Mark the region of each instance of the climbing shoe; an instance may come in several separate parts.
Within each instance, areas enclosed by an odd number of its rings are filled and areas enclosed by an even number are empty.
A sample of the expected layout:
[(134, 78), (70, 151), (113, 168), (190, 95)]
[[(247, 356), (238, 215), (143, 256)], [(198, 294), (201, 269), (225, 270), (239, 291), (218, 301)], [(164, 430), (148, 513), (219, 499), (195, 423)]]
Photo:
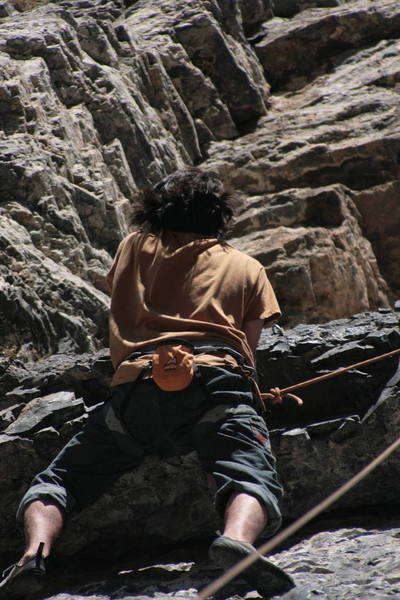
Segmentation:
[[(259, 554), (259, 558), (244, 570), (239, 576), (244, 579), (263, 596), (267, 597), (286, 592), (295, 586), (293, 579), (284, 571)], [(258, 552), (251, 544), (235, 540), (225, 536), (219, 536), (211, 545), (209, 549), (209, 554), (210, 558), (215, 565), (225, 570), (227, 570), (240, 561), (249, 555)]]
[(28, 594), (40, 591), (44, 586), (44, 578), (46, 571), (44, 561), (42, 555), (44, 543), (40, 543), (36, 555), (24, 564), (20, 565), (17, 563), (10, 566), (3, 573), (0, 582), (0, 599), (15, 600), (19, 599), (24, 600)]

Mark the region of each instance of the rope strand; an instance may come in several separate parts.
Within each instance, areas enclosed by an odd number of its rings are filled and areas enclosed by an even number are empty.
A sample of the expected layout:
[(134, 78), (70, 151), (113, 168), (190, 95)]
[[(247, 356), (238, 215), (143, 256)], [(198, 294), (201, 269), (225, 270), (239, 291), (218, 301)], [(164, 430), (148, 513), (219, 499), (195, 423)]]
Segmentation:
[(278, 388), (271, 388), (268, 393), (261, 393), (261, 399), (271, 399), (273, 404), (281, 404), (284, 398), (287, 397), (291, 398), (296, 401), (300, 406), (304, 403), (299, 397), (292, 394), (290, 392), (336, 376), (353, 369), (382, 360), (389, 357), (392, 357), (400, 353), (400, 348), (386, 353), (351, 365), (317, 377), (293, 385), (282, 389)]

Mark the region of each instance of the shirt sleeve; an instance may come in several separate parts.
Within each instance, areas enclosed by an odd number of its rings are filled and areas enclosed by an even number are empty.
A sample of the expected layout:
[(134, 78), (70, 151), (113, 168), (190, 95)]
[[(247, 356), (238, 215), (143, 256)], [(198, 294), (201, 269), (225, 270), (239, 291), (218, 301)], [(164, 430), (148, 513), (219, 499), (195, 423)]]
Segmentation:
[(261, 265), (256, 281), (252, 284), (247, 301), (246, 311), (244, 317), (244, 322), (260, 319), (264, 320), (264, 324), (265, 324), (281, 316), (281, 311), (273, 289), (269, 281), (264, 268)]

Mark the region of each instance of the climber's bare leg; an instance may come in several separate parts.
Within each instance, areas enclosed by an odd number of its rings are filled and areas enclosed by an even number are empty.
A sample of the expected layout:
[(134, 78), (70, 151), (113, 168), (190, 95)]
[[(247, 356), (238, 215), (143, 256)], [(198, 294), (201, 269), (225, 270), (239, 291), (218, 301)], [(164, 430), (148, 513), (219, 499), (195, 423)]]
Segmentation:
[(266, 510), (263, 504), (255, 497), (244, 493), (236, 493), (232, 495), (227, 504), (224, 517), (225, 521), (225, 525), (223, 535), (236, 540), (246, 542), (253, 544), (267, 524), (268, 519)]
[(64, 517), (62, 511), (57, 505), (49, 503), (46, 501), (37, 500), (30, 503), (26, 509), (24, 515), (25, 543), (25, 551), (18, 564), (23, 565), (31, 558), (36, 555), (40, 543), (44, 542), (43, 555), (44, 559), (49, 555), (51, 547), (63, 529)]

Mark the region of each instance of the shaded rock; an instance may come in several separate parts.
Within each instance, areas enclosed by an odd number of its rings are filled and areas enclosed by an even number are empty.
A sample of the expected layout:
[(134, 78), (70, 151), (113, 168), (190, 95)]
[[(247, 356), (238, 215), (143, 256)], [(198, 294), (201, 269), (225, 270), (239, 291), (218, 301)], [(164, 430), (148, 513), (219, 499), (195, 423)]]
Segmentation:
[(4, 0), (0, 2), (0, 18), (3, 18), (11, 15), (15, 10), (13, 4), (7, 0)]
[(28, 372), (25, 367), (22, 361), (18, 360), (11, 356), (7, 356), (4, 352), (0, 359), (0, 375), (3, 386), (2, 391), (5, 392), (14, 387), (18, 385), (18, 381), (27, 376)]
[(106, 494), (91, 508), (72, 518), (71, 525), (64, 538), (62, 555), (85, 555), (88, 551), (92, 557), (101, 560), (111, 549), (114, 556), (122, 556), (131, 552), (133, 538), (139, 551), (149, 551), (153, 548), (188, 540), (214, 531), (218, 524), (218, 519), (212, 508), (213, 496), (208, 484), (207, 476), (202, 471), (196, 455), (192, 454), (163, 461), (150, 455), (135, 472), (123, 475), (110, 492)]
[(19, 399), (23, 399), (25, 403), (31, 399), (36, 397), (40, 393), (40, 389), (36, 387), (30, 388), (26, 388), (20, 385), (19, 387), (12, 389), (12, 391), (5, 394), (2, 400), (2, 405), (10, 404), (10, 402), (15, 401)]
[[(247, 35), (251, 35), (253, 31), (258, 29), (261, 23), (272, 17), (275, 12), (276, 15), (276, 8), (274, 4), (274, 0), (251, 0), (250, 2), (247, 0), (240, 0), (240, 4), (241, 14), (244, 30)], [(229, 7), (229, 1), (224, 3)]]
[(319, 7), (323, 8), (328, 7), (334, 7), (342, 5), (352, 0), (273, 0), (273, 10), (274, 16), (288, 18), (292, 17), (301, 11), (313, 7)]
[(341, 442), (358, 433), (360, 423), (359, 416), (355, 415), (342, 420), (338, 428), (331, 434), (330, 438), (335, 442)]
[[(285, 484), (286, 495), (283, 502), (285, 516), (298, 517), (327, 496), (358, 472), (389, 445), (397, 439), (397, 411), (399, 396), (397, 381), (397, 391), (391, 395), (383, 410), (383, 405), (378, 406), (363, 422), (361, 427), (354, 419), (350, 432), (344, 435), (343, 425), (325, 437), (313, 437), (304, 429), (289, 430), (278, 436), (272, 435), (273, 445), (278, 461), (278, 471)], [(393, 490), (393, 478), (399, 456), (395, 453), (388, 460), (336, 503), (334, 507), (357, 507), (378, 504), (383, 501), (394, 502), (399, 490)], [(381, 439), (375, 438), (377, 430), (381, 429)], [(342, 424), (349, 426), (349, 419)], [(291, 494), (295, 490), (295, 498)], [(329, 459), (334, 455), (334, 460)]]
[(34, 447), (37, 453), (41, 457), (43, 457), (50, 462), (52, 461), (59, 449), (60, 443), (60, 435), (58, 431), (53, 427), (48, 427), (37, 431), (34, 435)]
[(75, 435), (81, 430), (88, 416), (87, 414), (83, 414), (69, 421), (68, 421), (63, 424), (57, 433), (58, 438), (52, 436), (52, 440), (57, 447), (57, 452), (62, 447)]
[(27, 482), (31, 481), (33, 474), (43, 468), (44, 464), (38, 457), (33, 445), (33, 440), (26, 437), (0, 435), (0, 452), (1, 456), (0, 469), (0, 484), (1, 512), (2, 516), (1, 527), (7, 533), (1, 552), (5, 565), (15, 559), (15, 553), (19, 551), (23, 538), (21, 532), (16, 531), (15, 522), (15, 513), (20, 499), (27, 489)]
[(263, 29), (263, 35), (259, 35), (256, 47), (257, 54), (264, 67), (267, 79), (274, 88), (286, 88), (292, 89), (301, 85), (323, 71), (328, 72), (332, 65), (332, 59), (343, 53), (372, 44), (381, 39), (381, 31), (386, 31), (386, 38), (397, 38), (399, 29), (399, 6), (394, 0), (384, 0), (373, 4), (365, 0), (359, 0), (327, 11), (311, 10), (300, 14), (288, 22), (277, 19), (267, 22)]
[[(2, 458), (2, 485), (5, 489), (12, 484), (20, 486), (22, 479), (26, 478), (30, 479), (32, 470), (36, 461), (29, 460), (28, 462), (18, 460), (18, 454), (21, 453), (25, 454), (25, 459), (34, 457), (34, 453), (32, 440), (20, 437), (11, 437), (0, 433), (0, 439)], [(2, 507), (6, 508), (5, 502)], [(4, 495), (3, 500), (6, 499)]]
[[(266, 419), (271, 431), (271, 442), (277, 458), (280, 476), (286, 491), (283, 507), (285, 518), (295, 518), (315, 504), (353, 475), (398, 436), (399, 372), (396, 368), (398, 359), (391, 358), (300, 391), (305, 406), (299, 409), (286, 400), (283, 407), (272, 407)], [(58, 551), (62, 556), (91, 556), (98, 561), (112, 554), (122, 556), (131, 551), (133, 538), (138, 553), (173, 543), (179, 544), (193, 537), (211, 536), (219, 522), (212, 507), (212, 490), (194, 452), (182, 457), (161, 461), (155, 456), (149, 456), (137, 470), (124, 475), (96, 504), (71, 518)], [(81, 426), (87, 418), (83, 403), (94, 404), (92, 395), (98, 372), (98, 390), (106, 392), (109, 365), (105, 353), (92, 357), (55, 356), (32, 365), (31, 380), (42, 390), (39, 399), (29, 401), (16, 420), (5, 430), (16, 438), (6, 435), (1, 437), (7, 464), (9, 455), (16, 461), (14, 485), (9, 483), (9, 473), (1, 490), (4, 505), (11, 515), (30, 480)], [(296, 327), (292, 330), (264, 333), (258, 353), (261, 389), (268, 390), (271, 386), (292, 384), (399, 346), (398, 313), (387, 311), (379, 313), (368, 313), (325, 325)], [(336, 504), (343, 509), (389, 502), (395, 502), (399, 492), (395, 474), (400, 458), (395, 454)], [(14, 540), (10, 546), (0, 546), (0, 554), (16, 551), (15, 525), (11, 519), (5, 523), (0, 540)], [(77, 393), (65, 392), (66, 387), (82, 394), (83, 400), (73, 400)], [(21, 431), (25, 439), (16, 436)], [(51, 388), (52, 396), (45, 398)]]
[(108, 350), (104, 349), (92, 354), (56, 354), (48, 358), (33, 362), (26, 362), (24, 372), (17, 368), (19, 361), (8, 358), (7, 363), (7, 368), (0, 378), (0, 387), (5, 393), (3, 397), (0, 396), (0, 406), (6, 407), (16, 400), (24, 398), (26, 403), (34, 397), (63, 391), (67, 389), (74, 390), (76, 397), (83, 397), (87, 406), (93, 406), (107, 399), (109, 395), (109, 390), (113, 369)]
[[(275, 333), (273, 328), (263, 332), (257, 352), (257, 360), (260, 388), (266, 391), (274, 387), (284, 388), (391, 351), (400, 347), (399, 314), (388, 310), (387, 312), (367, 313), (336, 321), (323, 325), (300, 325), (290, 330), (281, 330)], [(294, 391), (303, 398), (304, 405), (300, 408), (288, 399), (283, 406), (270, 406), (269, 425), (274, 428), (282, 424), (305, 425), (323, 419), (329, 420), (356, 414), (363, 418), (371, 406), (375, 406), (382, 391), (394, 377), (398, 377), (398, 357), (392, 357), (348, 372), (328, 380)]]
[(23, 408), (25, 404), (16, 404), (0, 411), (0, 430), (3, 430), (9, 426), (17, 417)]

